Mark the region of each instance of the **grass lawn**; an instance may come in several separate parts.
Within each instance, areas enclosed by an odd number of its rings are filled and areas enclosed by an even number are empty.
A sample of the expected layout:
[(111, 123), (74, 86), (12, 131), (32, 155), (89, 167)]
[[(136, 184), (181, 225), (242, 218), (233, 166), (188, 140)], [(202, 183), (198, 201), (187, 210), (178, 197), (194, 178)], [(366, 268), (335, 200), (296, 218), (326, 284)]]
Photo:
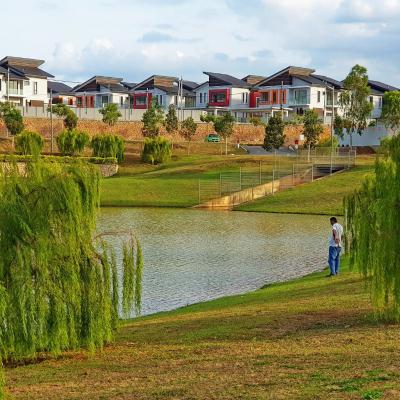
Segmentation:
[[(142, 163), (137, 159), (131, 159), (120, 167), (120, 171), (116, 176), (102, 180), (101, 195), (101, 206), (132, 206), (189, 207), (198, 204), (198, 179), (219, 179), (220, 171), (239, 171), (239, 167), (252, 168), (258, 168), (260, 161), (263, 162), (263, 171), (272, 170), (273, 158), (257, 157), (237, 154), (228, 156), (210, 155), (175, 156), (171, 162), (158, 166), (147, 165)], [(281, 166), (288, 162), (287, 157), (281, 161)]]
[(273, 196), (263, 198), (251, 203), (244, 204), (236, 208), (236, 210), (245, 211), (288, 213), (319, 214), (330, 215), (343, 215), (343, 198), (348, 194), (361, 185), (363, 178), (368, 174), (373, 173), (373, 165), (367, 164), (358, 166), (348, 171), (339, 173), (332, 176), (277, 193)]
[(368, 295), (359, 274), (345, 271), (339, 278), (324, 278), (325, 273), (317, 273), (301, 279), (282, 284), (273, 285), (245, 295), (224, 298), (214, 301), (191, 306), (175, 311), (142, 318), (126, 323), (119, 332), (114, 343), (93, 355), (82, 352), (71, 352), (57, 359), (48, 359), (36, 364), (6, 368), (8, 392), (16, 399), (269, 399), (400, 399), (400, 326), (374, 322)]

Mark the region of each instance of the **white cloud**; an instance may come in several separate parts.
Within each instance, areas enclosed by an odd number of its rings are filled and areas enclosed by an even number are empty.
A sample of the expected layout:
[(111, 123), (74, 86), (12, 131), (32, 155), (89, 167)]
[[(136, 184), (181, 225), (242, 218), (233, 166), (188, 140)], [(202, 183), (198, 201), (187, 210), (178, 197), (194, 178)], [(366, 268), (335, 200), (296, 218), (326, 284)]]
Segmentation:
[[(400, 13), (400, 0), (170, 0), (100, 0), (57, 2), (53, 0), (21, 0), (19, 4), (27, 12), (21, 13), (13, 6), (5, 4), (2, 31), (13, 32), (17, 20), (20, 36), (14, 36), (12, 41), (2, 41), (3, 54), (42, 58), (46, 60), (45, 69), (55, 74), (72, 80), (87, 78), (96, 74), (112, 75), (135, 81), (156, 73), (182, 75), (188, 79), (203, 81), (202, 70), (210, 70), (244, 76), (250, 73), (268, 75), (289, 64), (314, 67), (318, 72), (342, 79), (357, 61), (366, 65), (373, 78), (400, 86), (399, 68), (400, 62), (400, 28), (397, 23)], [(35, 23), (35, 35), (30, 34), (33, 19)], [(36, 38), (41, 37), (39, 47)]]

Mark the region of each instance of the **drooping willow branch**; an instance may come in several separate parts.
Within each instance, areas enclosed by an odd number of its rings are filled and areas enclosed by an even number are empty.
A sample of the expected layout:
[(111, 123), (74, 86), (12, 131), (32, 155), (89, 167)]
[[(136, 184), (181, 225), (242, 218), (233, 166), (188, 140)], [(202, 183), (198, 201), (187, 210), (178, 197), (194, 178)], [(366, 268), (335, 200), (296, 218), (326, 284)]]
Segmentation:
[[(115, 252), (105, 245), (98, 252), (93, 241), (99, 200), (99, 175), (96, 168), (85, 163), (69, 164), (47, 163), (43, 161), (31, 161), (22, 175), (16, 165), (0, 169), (0, 360), (15, 360), (35, 357), (37, 352), (46, 351), (57, 354), (63, 350), (84, 347), (93, 350), (110, 341), (118, 324), (120, 303), (124, 311), (135, 309), (140, 312), (141, 279), (143, 263), (140, 244), (132, 234), (123, 246), (124, 255), (122, 270), (122, 300), (119, 295), (119, 282)], [(0, 374), (0, 387), (3, 378)]]
[(349, 249), (351, 264), (357, 267), (362, 272), (371, 288), (372, 299), (378, 317), (388, 320), (400, 321), (400, 169), (400, 137), (396, 136), (384, 143), (382, 147), (384, 152), (383, 156), (377, 159), (375, 166), (375, 175), (364, 180), (361, 189), (345, 199), (345, 208), (347, 239), (346, 245)]

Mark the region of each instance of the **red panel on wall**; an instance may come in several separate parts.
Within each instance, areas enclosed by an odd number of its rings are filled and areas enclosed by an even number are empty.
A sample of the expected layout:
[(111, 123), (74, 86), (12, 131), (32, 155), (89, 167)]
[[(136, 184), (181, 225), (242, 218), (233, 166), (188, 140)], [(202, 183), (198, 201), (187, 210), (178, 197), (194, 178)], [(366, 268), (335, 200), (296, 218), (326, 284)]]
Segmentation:
[[(212, 89), (214, 90), (209, 90), (209, 106), (216, 106), (225, 107), (229, 106), (230, 102), (230, 89)], [(218, 101), (216, 98), (218, 96), (222, 99)]]
[(257, 99), (260, 99), (261, 97), (261, 93), (258, 91), (253, 91), (250, 94), (249, 108), (253, 108), (257, 107)]

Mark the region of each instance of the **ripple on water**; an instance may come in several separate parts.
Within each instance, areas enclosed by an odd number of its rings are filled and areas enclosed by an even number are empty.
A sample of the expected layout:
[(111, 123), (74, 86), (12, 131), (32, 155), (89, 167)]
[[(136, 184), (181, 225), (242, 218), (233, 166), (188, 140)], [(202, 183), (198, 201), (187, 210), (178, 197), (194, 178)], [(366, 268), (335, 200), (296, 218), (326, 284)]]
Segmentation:
[[(326, 239), (329, 232), (329, 221), (327, 217), (317, 216), (207, 211), (145, 208), (102, 209), (98, 221), (98, 231), (104, 231), (132, 229), (140, 239), (143, 249), (144, 260), (142, 314), (148, 314), (171, 309), (227, 295), (242, 293), (258, 288), (264, 284), (291, 279), (324, 268), (326, 258)], [(108, 238), (110, 243), (116, 245), (118, 238)], [(120, 262), (122, 254), (117, 253)]]

